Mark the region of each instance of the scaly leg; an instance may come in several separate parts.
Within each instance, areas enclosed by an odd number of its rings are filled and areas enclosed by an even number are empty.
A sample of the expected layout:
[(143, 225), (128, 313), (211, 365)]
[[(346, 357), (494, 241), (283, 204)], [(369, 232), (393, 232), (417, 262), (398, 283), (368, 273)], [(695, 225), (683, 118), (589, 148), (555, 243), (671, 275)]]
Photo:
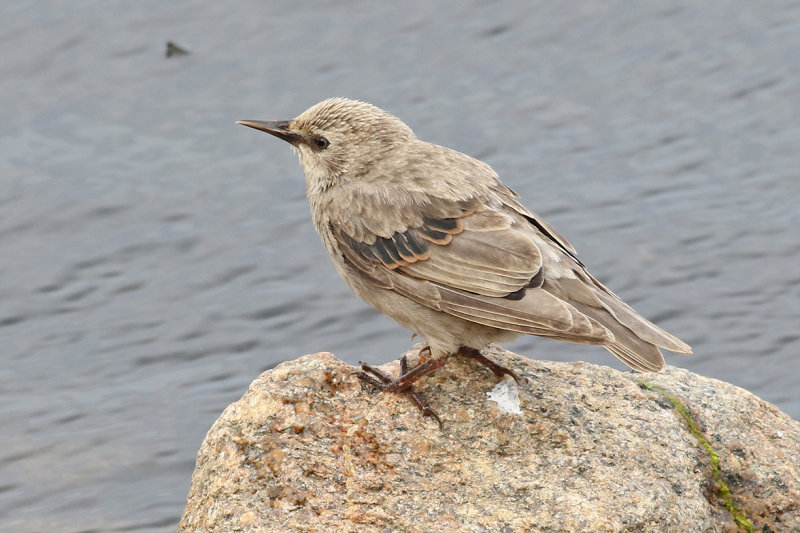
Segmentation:
[(460, 355), (472, 358), (477, 362), (487, 367), (497, 376), (502, 378), (505, 375), (509, 375), (519, 384), (519, 379), (515, 372), (493, 361), (481, 354), (479, 350), (469, 347), (463, 346), (458, 350), (457, 355)]
[(444, 365), (448, 357), (429, 359), (409, 370), (407, 360), (405, 356), (401, 360), (401, 374), (396, 378), (391, 377), (380, 370), (364, 362), (359, 362), (362, 371), (358, 373), (359, 378), (384, 391), (402, 393), (408, 396), (422, 412), (424, 416), (429, 416), (435, 419), (442, 429), (443, 423), (437, 412), (414, 390), (413, 385), (417, 380), (424, 376), (432, 373)]

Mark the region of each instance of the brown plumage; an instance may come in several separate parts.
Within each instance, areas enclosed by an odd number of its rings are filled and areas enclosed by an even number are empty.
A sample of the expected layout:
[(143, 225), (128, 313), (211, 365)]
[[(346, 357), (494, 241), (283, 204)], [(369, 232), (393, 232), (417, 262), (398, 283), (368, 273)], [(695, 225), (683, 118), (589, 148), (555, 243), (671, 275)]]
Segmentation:
[[(306, 188), (314, 223), (342, 278), (362, 299), (426, 339), (437, 368), (451, 354), (461, 351), (473, 356), (490, 342), (508, 340), (523, 333), (577, 343), (602, 345), (636, 371), (658, 371), (665, 365), (659, 347), (682, 353), (692, 353), (688, 345), (640, 316), (588, 273), (572, 246), (549, 225), (519, 202), (517, 194), (503, 184), (489, 165), (461, 153), (417, 139), (409, 127), (394, 116), (366, 103), (336, 97), (319, 103), (291, 121), (240, 121), (244, 125), (265, 131), (290, 142), (297, 151), (306, 176)], [(369, 381), (389, 390), (408, 391), (418, 375), (393, 379), (362, 365), (377, 378)]]

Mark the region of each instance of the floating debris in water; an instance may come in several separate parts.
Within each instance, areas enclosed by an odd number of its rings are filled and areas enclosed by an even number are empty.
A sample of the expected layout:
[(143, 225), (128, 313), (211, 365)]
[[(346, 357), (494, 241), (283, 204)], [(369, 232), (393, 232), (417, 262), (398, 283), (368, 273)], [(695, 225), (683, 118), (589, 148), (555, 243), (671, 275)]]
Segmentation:
[(190, 53), (185, 49), (175, 43), (171, 41), (167, 41), (166, 46), (166, 57), (169, 58), (175, 55), (186, 55)]

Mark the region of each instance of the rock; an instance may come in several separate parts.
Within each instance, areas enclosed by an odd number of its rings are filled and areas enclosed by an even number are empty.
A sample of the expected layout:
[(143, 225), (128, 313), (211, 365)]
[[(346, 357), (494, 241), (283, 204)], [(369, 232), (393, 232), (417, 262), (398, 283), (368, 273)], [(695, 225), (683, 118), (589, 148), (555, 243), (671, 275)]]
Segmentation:
[[(235, 531), (315, 532), (344, 531), (738, 531), (752, 527), (759, 531), (800, 531), (800, 425), (770, 404), (737, 387), (672, 367), (653, 375), (627, 373), (589, 364), (533, 361), (494, 347), (486, 355), (518, 372), (521, 414), (516, 414), (507, 390), (494, 393), (500, 404), (488, 399), (499, 379), (472, 360), (453, 358), (437, 374), (419, 381), (418, 389), (444, 419), (444, 431), (403, 396), (373, 390), (352, 374), (354, 369), (325, 352), (282, 364), (258, 377), (239, 401), (228, 407), (210, 430), (200, 450), (180, 531), (230, 532)], [(397, 374), (400, 366), (395, 362), (382, 368)]]

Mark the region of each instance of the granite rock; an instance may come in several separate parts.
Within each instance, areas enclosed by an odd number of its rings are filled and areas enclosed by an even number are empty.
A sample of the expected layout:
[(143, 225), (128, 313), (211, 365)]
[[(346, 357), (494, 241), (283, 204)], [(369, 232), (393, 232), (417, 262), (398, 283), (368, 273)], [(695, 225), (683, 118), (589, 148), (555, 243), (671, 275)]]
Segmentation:
[[(418, 390), (440, 414), (445, 425), (443, 430), (403, 396), (376, 391), (353, 375), (354, 369), (327, 352), (304, 356), (263, 373), (240, 400), (227, 408), (210, 430), (200, 450), (179, 531), (233, 532), (424, 531), (747, 531), (800, 531), (800, 425), (770, 404), (737, 387), (670, 366), (658, 374), (627, 373), (592, 364), (534, 361), (492, 346), (486, 355), (514, 369), (520, 377), (518, 392), (509, 377), (503, 382), (472, 360), (454, 358), (434, 375), (419, 381)], [(395, 361), (381, 368), (397, 374), (400, 366)]]

